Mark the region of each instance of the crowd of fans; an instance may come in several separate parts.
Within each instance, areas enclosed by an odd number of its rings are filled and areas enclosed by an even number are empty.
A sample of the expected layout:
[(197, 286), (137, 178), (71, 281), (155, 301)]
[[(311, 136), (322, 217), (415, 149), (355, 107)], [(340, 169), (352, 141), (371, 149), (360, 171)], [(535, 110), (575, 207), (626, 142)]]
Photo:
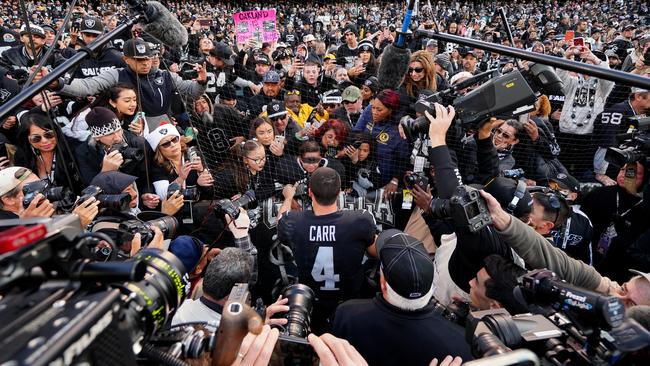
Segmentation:
[[(168, 245), (192, 274), (194, 295), (178, 311), (173, 323), (217, 319), (231, 287), (238, 282), (253, 282), (252, 293), (269, 305), (270, 315), (287, 310), (286, 299), (277, 300), (280, 289), (293, 281), (311, 284), (316, 295), (313, 329), (347, 339), (370, 364), (424, 364), (448, 355), (472, 358), (460, 329), (438, 325), (428, 313), (432, 297), (444, 305), (461, 300), (478, 309), (503, 307), (514, 313), (524, 311), (511, 293), (524, 269), (548, 268), (575, 285), (620, 298), (626, 307), (650, 304), (650, 227), (642, 192), (648, 185), (648, 159), (613, 167), (605, 158), (607, 148), (618, 146), (617, 135), (638, 129), (638, 119), (650, 111), (650, 91), (559, 69), (564, 95), (538, 95), (534, 111), (515, 120), (496, 115), (469, 131), (453, 121), (454, 109), (437, 105), (435, 114), (425, 114), (430, 124), (428, 133), (408, 137), (399, 122), (419, 117), (414, 105), (419, 100), (493, 68), (505, 73), (518, 66), (514, 58), (430, 38), (417, 30), (434, 30), (650, 77), (650, 11), (647, 1), (552, 2), (531, 0), (514, 2), (420, 2), (406, 41), (411, 52), (407, 73), (398, 88), (388, 89), (380, 68), (385, 49), (398, 38), (405, 9), (403, 2), (162, 2), (189, 32), (189, 44), (178, 49), (162, 43), (138, 25), (125, 30), (11, 114), (3, 116), (0, 131), (0, 219), (44, 217), (74, 212), (85, 229), (107, 233), (119, 246), (118, 258), (129, 258), (143, 246), (163, 246), (163, 233), (157, 229), (149, 242), (119, 225), (128, 220), (172, 216), (178, 220), (177, 236)], [(130, 7), (119, 1), (78, 1), (69, 24), (63, 24), (67, 3), (57, 2), (4, 2), (0, 9), (0, 104), (16, 96), (30, 76), (37, 81), (105, 33), (132, 17)], [(431, 200), (450, 198), (463, 183), (482, 186), (495, 224), (477, 233), (461, 230), (432, 210)], [(316, 217), (294, 217), (294, 210), (331, 214), (343, 209), (367, 209), (364, 215), (336, 217), (339, 248), (347, 259), (324, 264), (328, 252), (301, 250), (295, 227)], [(277, 42), (253, 38), (239, 44), (232, 16), (239, 11), (276, 8)], [(235, 220), (224, 214), (222, 200), (237, 201), (252, 191), (256, 200)], [(42, 183), (85, 197), (93, 187), (109, 198), (94, 197), (67, 206)], [(514, 37), (510, 40), (495, 11), (503, 5)], [(330, 241), (334, 232), (319, 232), (305, 241)], [(403, 335), (398, 346), (379, 335)], [(34, 67), (47, 55), (43, 68), (34, 75)], [(413, 261), (396, 264), (405, 252)], [(478, 85), (458, 91), (463, 96)]]

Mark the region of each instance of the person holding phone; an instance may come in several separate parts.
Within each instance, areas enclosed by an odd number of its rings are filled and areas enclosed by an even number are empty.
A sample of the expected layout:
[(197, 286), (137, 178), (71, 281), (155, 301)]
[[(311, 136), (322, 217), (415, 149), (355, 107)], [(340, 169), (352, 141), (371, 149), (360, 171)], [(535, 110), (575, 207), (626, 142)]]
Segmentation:
[(193, 160), (188, 160), (185, 155), (187, 147), (175, 126), (168, 124), (163, 124), (150, 133), (146, 138), (154, 153), (150, 169), (150, 174), (155, 193), (145, 193), (141, 195), (144, 206), (154, 210), (161, 201), (167, 199), (168, 186), (172, 183), (176, 183), (183, 188), (196, 187), (200, 188), (201, 198), (211, 197), (212, 188), (214, 181), (209, 171), (205, 169), (200, 157)]

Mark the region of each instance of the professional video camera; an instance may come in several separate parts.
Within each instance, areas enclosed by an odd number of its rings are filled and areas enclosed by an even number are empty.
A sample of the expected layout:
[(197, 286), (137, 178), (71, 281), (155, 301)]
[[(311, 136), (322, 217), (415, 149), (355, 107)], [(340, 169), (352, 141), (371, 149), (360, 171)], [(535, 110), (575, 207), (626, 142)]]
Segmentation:
[(46, 364), (55, 365), (87, 363), (92, 364), (135, 365), (137, 352), (141, 358), (146, 353), (139, 350), (147, 347), (148, 340), (166, 323), (183, 300), (189, 287), (186, 277), (186, 270), (181, 261), (169, 252), (157, 249), (143, 249), (128, 262), (92, 262), (87, 244), (94, 234), (83, 233), (76, 215), (65, 215), (53, 219), (7, 220), (0, 221), (1, 238), (0, 267), (6, 275), (0, 278), (0, 320), (4, 326), (0, 329), (2, 353), (0, 359), (1, 364)]
[(128, 193), (112, 194), (103, 194), (100, 187), (91, 185), (87, 187), (82, 191), (80, 196), (76, 203), (76, 206), (80, 206), (85, 201), (93, 197), (97, 199), (100, 202), (99, 207), (119, 212), (123, 212), (129, 210), (129, 208), (131, 197)]
[[(409, 140), (414, 140), (418, 134), (427, 134), (429, 127), (429, 122), (423, 111), (427, 111), (435, 118), (435, 103), (446, 105), (453, 104), (456, 112), (456, 118), (466, 130), (476, 130), (481, 123), (494, 116), (500, 116), (504, 118), (512, 118), (534, 110), (535, 97), (540, 94), (563, 95), (563, 84), (551, 66), (539, 64), (530, 64), (528, 70), (515, 70), (500, 76), (498, 70), (489, 70), (457, 84), (446, 90), (433, 94), (418, 101), (415, 105), (416, 112), (422, 115), (415, 119), (406, 119), (401, 122), (403, 129)], [(462, 91), (471, 86), (481, 83), (488, 78), (485, 83), (468, 93), (461, 96)]]
[(162, 232), (164, 236), (164, 239), (173, 239), (176, 235), (178, 227), (178, 222), (176, 218), (172, 216), (164, 216), (159, 218), (147, 221), (144, 221), (136, 219), (124, 221), (119, 224), (119, 229), (133, 235), (140, 232), (142, 245), (144, 246), (150, 243), (154, 236), (153, 227), (158, 227)]
[(610, 163), (618, 167), (621, 167), (628, 163), (641, 162), (644, 166), (648, 167), (650, 162), (650, 117), (645, 117), (641, 118), (637, 118), (638, 128), (632, 132), (620, 135), (616, 139), (620, 141), (619, 147), (609, 147), (606, 152), (605, 159)]
[(434, 218), (441, 219), (452, 218), (455, 227), (464, 228), (472, 232), (477, 232), (486, 226), (492, 223), (492, 219), (489, 213), (486, 202), (480, 194), (478, 190), (468, 186), (459, 186), (452, 197), (448, 199), (435, 198), (430, 202), (431, 214)]
[(529, 314), (511, 315), (504, 309), (471, 312), (467, 319), (467, 338), (476, 357), (483, 357), (505, 353), (515, 348), (528, 348), (549, 364), (596, 365), (610, 365), (619, 361), (622, 355), (621, 350), (617, 345), (630, 344), (630, 340), (621, 341), (614, 339), (615, 332), (605, 333), (623, 325), (624, 307), (617, 298), (598, 294), (569, 284), (556, 278), (552, 272), (547, 270), (537, 270), (527, 273), (522, 280), (522, 285), (515, 289), (515, 295), (521, 302), (526, 304), (535, 315)]
[(442, 317), (451, 322), (455, 323), (464, 327), (466, 322), (467, 317), (470, 311), (470, 307), (469, 303), (460, 301), (454, 301), (446, 306), (440, 303), (432, 297), (432, 301), (434, 304), (434, 309), (433, 313)]
[(183, 188), (177, 183), (172, 183), (168, 186), (167, 193), (167, 197), (170, 197), (174, 192), (178, 191), (183, 196), (184, 200), (189, 201), (195, 202), (199, 201), (200, 197), (200, 193), (198, 187), (195, 186)]
[(118, 151), (122, 156), (124, 160), (141, 161), (144, 157), (144, 153), (142, 149), (134, 147), (130, 147), (126, 142), (120, 142), (122, 143), (113, 144), (108, 151), (107, 154), (109, 154), (114, 151)]
[(55, 187), (47, 180), (42, 180), (28, 183), (23, 186), (23, 192), (24, 196), (22, 204), (24, 208), (27, 208), (38, 194), (42, 194), (47, 200), (61, 208), (66, 209), (71, 208), (74, 204), (76, 197), (70, 189), (66, 187)]
[(239, 208), (245, 208), (251, 203), (255, 201), (255, 195), (254, 191), (250, 190), (242, 194), (238, 199), (233, 201), (226, 199), (222, 199), (217, 202), (214, 210), (217, 215), (222, 216), (227, 215), (234, 219), (238, 219), (240, 212)]

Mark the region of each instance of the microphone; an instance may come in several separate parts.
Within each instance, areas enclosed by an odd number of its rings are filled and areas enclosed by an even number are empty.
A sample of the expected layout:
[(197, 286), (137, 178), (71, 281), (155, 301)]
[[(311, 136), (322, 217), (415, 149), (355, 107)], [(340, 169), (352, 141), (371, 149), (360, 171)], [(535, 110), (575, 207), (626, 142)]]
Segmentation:
[(392, 44), (388, 45), (384, 50), (382, 54), (377, 76), (383, 88), (391, 89), (395, 90), (401, 85), (406, 75), (408, 68), (411, 54), (410, 50), (406, 47), (406, 32), (408, 31), (415, 2), (414, 0), (409, 1), (402, 28), (402, 32), (398, 35), (398, 39)]
[(143, 28), (145, 32), (158, 39), (167, 47), (176, 48), (181, 48), (188, 43), (188, 34), (186, 28), (170, 12), (164, 5), (157, 1), (131, 0), (126, 0), (132, 10), (143, 15), (146, 19), (146, 23)]

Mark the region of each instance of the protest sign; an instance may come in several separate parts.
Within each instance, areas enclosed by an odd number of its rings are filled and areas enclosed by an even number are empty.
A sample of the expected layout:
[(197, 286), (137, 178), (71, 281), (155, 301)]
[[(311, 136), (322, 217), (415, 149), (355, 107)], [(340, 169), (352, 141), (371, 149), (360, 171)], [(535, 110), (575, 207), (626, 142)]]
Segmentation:
[(258, 43), (267, 42), (272, 42), (277, 40), (278, 36), (276, 29), (276, 9), (269, 9), (267, 10), (256, 10), (237, 13), (233, 15), (235, 26), (237, 41), (240, 44), (246, 43), (248, 40), (253, 39)]

